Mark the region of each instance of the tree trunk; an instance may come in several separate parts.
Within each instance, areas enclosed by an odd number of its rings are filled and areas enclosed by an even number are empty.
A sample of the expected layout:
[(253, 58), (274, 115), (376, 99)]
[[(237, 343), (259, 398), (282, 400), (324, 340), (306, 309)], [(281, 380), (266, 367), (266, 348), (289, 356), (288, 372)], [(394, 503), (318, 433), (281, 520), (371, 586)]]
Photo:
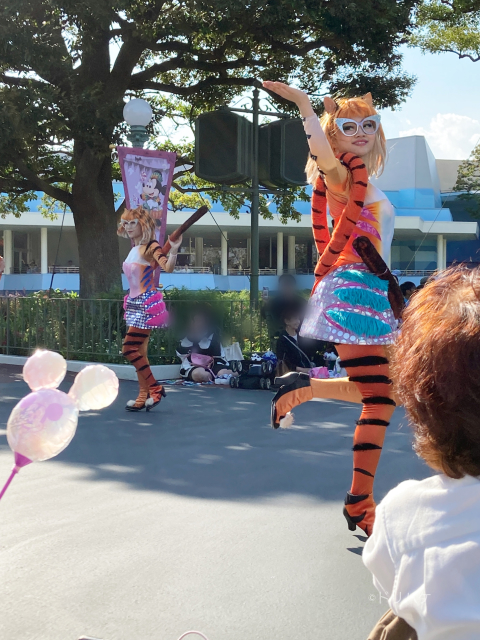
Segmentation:
[(117, 287), (121, 287), (121, 276), (116, 217), (113, 192), (110, 157), (97, 158), (87, 149), (83, 155), (91, 156), (82, 159), (72, 186), (72, 209), (77, 237), (80, 265), (80, 297), (91, 298), (101, 293), (106, 293)]

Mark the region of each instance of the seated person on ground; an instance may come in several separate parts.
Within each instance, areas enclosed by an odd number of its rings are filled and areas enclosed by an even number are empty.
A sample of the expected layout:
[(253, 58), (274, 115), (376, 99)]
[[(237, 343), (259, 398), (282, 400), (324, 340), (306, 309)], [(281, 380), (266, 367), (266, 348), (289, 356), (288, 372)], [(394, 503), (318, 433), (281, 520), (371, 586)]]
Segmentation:
[(480, 323), (480, 270), (460, 268), (445, 271), (415, 294), (405, 312), (403, 328), (396, 345), (392, 378), (412, 425), (416, 452), (436, 474), (424, 480), (407, 480), (391, 490), (377, 507), (373, 533), (364, 548), (363, 559), (381, 596), (388, 600), (392, 612), (415, 630), (419, 640), (472, 640), (480, 638)]
[(283, 322), (284, 328), (279, 337), (276, 344), (276, 355), (278, 360), (283, 362), (287, 367), (289, 371), (309, 373), (311, 368), (315, 366), (304, 352), (302, 348), (301, 339), (298, 334), (298, 332), (301, 322), (299, 317), (294, 311), (286, 310), (284, 316)]
[(267, 299), (262, 306), (262, 314), (266, 321), (271, 342), (272, 347), (274, 347), (275, 341), (283, 330), (284, 326), (283, 321), (284, 315), (287, 311), (296, 314), (302, 323), (307, 303), (307, 301), (298, 291), (295, 277), (291, 274), (282, 274), (278, 280), (278, 292), (272, 297)]
[[(229, 369), (229, 364), (225, 357), (224, 351), (219, 333), (215, 329), (209, 311), (200, 307), (194, 311), (186, 336), (179, 342), (176, 352), (181, 361), (180, 375), (187, 380), (194, 382), (212, 382), (215, 376), (230, 375), (234, 372)], [(213, 358), (210, 367), (192, 363), (192, 353)]]

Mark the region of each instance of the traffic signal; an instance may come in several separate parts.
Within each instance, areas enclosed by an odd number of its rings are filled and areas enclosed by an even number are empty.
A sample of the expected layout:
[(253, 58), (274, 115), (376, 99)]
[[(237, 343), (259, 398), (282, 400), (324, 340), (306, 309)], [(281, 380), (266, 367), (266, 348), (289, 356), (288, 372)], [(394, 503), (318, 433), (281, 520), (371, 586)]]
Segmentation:
[(214, 183), (227, 184), (238, 184), (252, 177), (252, 123), (242, 116), (225, 109), (203, 113), (196, 119), (195, 138), (195, 172), (198, 177)]
[(307, 184), (305, 170), (305, 166), (308, 158), (309, 148), (301, 119), (281, 119), (260, 127), (259, 134), (259, 182), (268, 188), (285, 188), (289, 186), (302, 186)]

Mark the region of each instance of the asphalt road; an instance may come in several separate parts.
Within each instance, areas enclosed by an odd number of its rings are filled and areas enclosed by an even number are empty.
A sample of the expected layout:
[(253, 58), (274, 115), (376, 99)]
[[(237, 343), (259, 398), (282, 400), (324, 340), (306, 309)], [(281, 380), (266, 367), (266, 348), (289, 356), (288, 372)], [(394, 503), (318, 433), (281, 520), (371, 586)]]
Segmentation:
[[(351, 478), (351, 438), (359, 407), (330, 401), (311, 402), (297, 409), (295, 428), (285, 432), (272, 431), (268, 425), (271, 393), (215, 387), (168, 388), (168, 397), (152, 413), (132, 414), (123, 411), (126, 400), (135, 396), (136, 384), (122, 381), (119, 399), (111, 409), (82, 416), (74, 441), (58, 458), (24, 468), (14, 481), (0, 504), (0, 638), (11, 640), (75, 640), (83, 634), (104, 640), (175, 640), (190, 628), (201, 630), (211, 640), (363, 640), (388, 606), (377, 595), (360, 556), (366, 538), (349, 532), (342, 515), (342, 500)], [(388, 432), (376, 484), (377, 500), (401, 480), (431, 475), (411, 450), (411, 438), (403, 412), (398, 408)], [(0, 370), (0, 481), (7, 478), (14, 460), (5, 438), (6, 421), (13, 406), (28, 391), (17, 368), (2, 366)], [(68, 389), (71, 378), (61, 388)]]

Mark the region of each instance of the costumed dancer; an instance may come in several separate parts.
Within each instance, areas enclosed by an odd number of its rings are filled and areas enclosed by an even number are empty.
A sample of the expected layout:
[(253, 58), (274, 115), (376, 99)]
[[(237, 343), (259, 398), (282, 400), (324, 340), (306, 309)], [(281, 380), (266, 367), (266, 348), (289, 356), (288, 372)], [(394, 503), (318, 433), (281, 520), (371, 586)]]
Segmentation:
[(152, 329), (166, 327), (168, 316), (162, 293), (156, 289), (154, 282), (154, 273), (157, 265), (170, 274), (176, 265), (177, 253), (182, 241), (181, 235), (174, 240), (169, 238), (170, 251), (168, 255), (155, 239), (155, 223), (152, 217), (141, 207), (132, 210), (126, 209), (122, 214), (117, 233), (122, 237), (128, 238), (135, 243), (122, 266), (128, 281), (130, 289), (124, 303), (125, 318), (128, 329), (123, 344), (122, 352), (125, 357), (136, 369), (140, 388), (137, 400), (129, 400), (125, 408), (129, 411), (140, 411), (145, 408), (148, 412), (158, 404), (166, 394), (164, 388), (156, 380), (151, 370), (147, 354), (149, 337)]
[[(396, 405), (390, 378), (387, 347), (393, 342), (402, 303), (393, 312), (391, 303), (398, 301), (397, 286), (381, 256), (388, 257), (394, 232), (394, 211), (385, 194), (369, 182), (369, 176), (381, 174), (386, 154), (386, 143), (379, 116), (373, 106), (371, 93), (360, 98), (324, 99), (325, 112), (320, 122), (304, 92), (278, 82), (264, 82), (266, 88), (297, 104), (301, 114), (310, 149), (307, 171), (308, 180), (314, 186), (312, 197), (312, 227), (319, 258), (315, 271), (315, 281), (301, 333), (304, 337), (333, 342), (349, 378), (337, 380), (316, 380), (303, 373), (291, 373), (279, 379), (283, 384), (272, 402), (272, 427), (287, 426), (292, 422), (291, 410), (296, 406), (314, 398), (332, 398), (363, 403), (363, 408), (354, 433), (352, 485), (346, 495), (344, 513), (350, 530), (360, 527), (367, 535), (371, 534), (375, 516), (373, 485), (387, 427)], [(327, 221), (327, 203), (333, 220), (333, 231), (330, 237)], [(370, 256), (369, 270), (360, 254)]]

